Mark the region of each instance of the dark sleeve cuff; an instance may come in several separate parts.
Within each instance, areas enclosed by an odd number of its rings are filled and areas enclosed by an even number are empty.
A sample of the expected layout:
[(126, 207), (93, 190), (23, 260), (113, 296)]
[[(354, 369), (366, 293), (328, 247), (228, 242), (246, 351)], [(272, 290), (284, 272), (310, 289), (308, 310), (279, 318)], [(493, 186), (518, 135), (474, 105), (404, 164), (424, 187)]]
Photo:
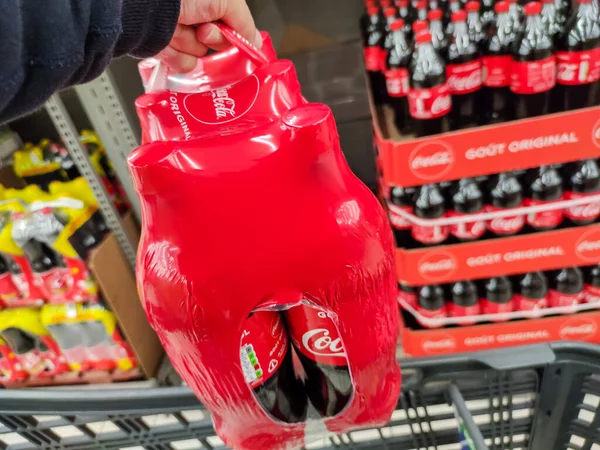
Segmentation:
[(123, 0), (121, 21), (122, 27), (122, 33), (116, 44), (115, 51), (115, 56), (120, 56), (126, 54), (141, 58), (154, 56), (167, 46), (171, 40), (177, 23), (180, 11), (180, 0)]

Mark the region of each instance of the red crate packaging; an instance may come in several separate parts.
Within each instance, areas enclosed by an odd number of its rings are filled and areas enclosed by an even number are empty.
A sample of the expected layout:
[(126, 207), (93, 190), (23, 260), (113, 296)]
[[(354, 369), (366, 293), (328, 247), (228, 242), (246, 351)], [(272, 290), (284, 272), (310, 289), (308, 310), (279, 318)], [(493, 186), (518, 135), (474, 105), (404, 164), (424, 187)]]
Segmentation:
[(404, 283), (415, 286), (447, 283), (467, 279), (474, 279), (505, 275), (519, 274), (534, 270), (551, 270), (565, 267), (591, 265), (600, 262), (600, 224), (557, 230), (453, 245), (411, 250), (396, 249), (398, 279)]
[(580, 110), (447, 133), (412, 140), (399, 135), (394, 126), (391, 112), (387, 109), (381, 112), (375, 122), (375, 136), (385, 185), (409, 187), (438, 182), (528, 168), (600, 157), (600, 106)]
[[(580, 110), (414, 139), (399, 134), (394, 125), (392, 112), (386, 108), (374, 112), (375, 143), (378, 151), (377, 163), (381, 174), (382, 196), (387, 196), (390, 186), (414, 187), (428, 184), (593, 158), (600, 156), (600, 106)], [(502, 275), (514, 275), (536, 270), (550, 270), (573, 266), (593, 265), (600, 262), (600, 224), (586, 226), (415, 249), (398, 248), (396, 252), (398, 280), (410, 286), (436, 285), (468, 279), (472, 280)], [(405, 352), (412, 356), (421, 356), (479, 350), (557, 340), (572, 340), (600, 342), (600, 312), (592, 311), (598, 305), (587, 303), (572, 311), (544, 310), (539, 316), (560, 315), (549, 317), (532, 318), (521, 312), (511, 313), (513, 319), (529, 319), (498, 323), (484, 323), (490, 317), (427, 319), (399, 299), (402, 309), (433, 329), (402, 328), (402, 339)], [(507, 219), (557, 209), (565, 210), (591, 203), (597, 206), (600, 196), (590, 196), (585, 199), (556, 202), (552, 205), (532, 206), (492, 213), (485, 212), (465, 217), (448, 217), (432, 220), (422, 219), (386, 201), (390, 220), (413, 226), (447, 227), (478, 222), (485, 223), (495, 219)], [(448, 325), (452, 328), (434, 328)]]
[(565, 340), (595, 343), (600, 342), (600, 312), (589, 312), (568, 316), (560, 316), (501, 323), (458, 327), (433, 330), (416, 330), (403, 326), (401, 332), (403, 347), (406, 354), (415, 357), (484, 350), (496, 348)]

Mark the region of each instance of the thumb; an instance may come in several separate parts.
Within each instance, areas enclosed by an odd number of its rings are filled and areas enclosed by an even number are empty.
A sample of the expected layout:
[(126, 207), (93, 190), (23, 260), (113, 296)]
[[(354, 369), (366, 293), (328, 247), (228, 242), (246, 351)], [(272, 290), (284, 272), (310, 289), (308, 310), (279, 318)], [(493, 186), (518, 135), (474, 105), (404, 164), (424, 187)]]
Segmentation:
[(257, 29), (249, 9), (245, 0), (226, 0), (226, 7), (224, 16), (220, 19), (239, 33), (257, 48), (261, 50), (263, 42), (261, 35)]
[[(256, 27), (253, 19), (245, 0), (182, 0), (179, 22), (184, 25), (196, 26), (221, 20), (240, 34), (258, 48), (262, 48), (262, 39)], [(205, 27), (200, 34), (220, 34), (214, 25), (210, 27)], [(219, 42), (224, 39), (221, 37), (212, 36), (207, 44), (211, 46), (210, 42)]]

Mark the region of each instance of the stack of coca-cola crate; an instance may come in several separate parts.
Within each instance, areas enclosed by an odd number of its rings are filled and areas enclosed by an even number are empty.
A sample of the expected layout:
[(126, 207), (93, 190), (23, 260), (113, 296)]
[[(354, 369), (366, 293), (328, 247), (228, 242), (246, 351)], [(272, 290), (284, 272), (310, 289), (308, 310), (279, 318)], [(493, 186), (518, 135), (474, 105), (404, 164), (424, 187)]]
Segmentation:
[(597, 0), (578, 0), (573, 6), (563, 0), (523, 3), (487, 0), (477, 1), (446, 0), (414, 1), (367, 0), (362, 25), (366, 69), (371, 93), (381, 197), (387, 207), (396, 238), (399, 297), (404, 323), (402, 340), (406, 354), (417, 356), (474, 350), (555, 340), (580, 340), (600, 343), (600, 170), (597, 159), (600, 155), (600, 22)]

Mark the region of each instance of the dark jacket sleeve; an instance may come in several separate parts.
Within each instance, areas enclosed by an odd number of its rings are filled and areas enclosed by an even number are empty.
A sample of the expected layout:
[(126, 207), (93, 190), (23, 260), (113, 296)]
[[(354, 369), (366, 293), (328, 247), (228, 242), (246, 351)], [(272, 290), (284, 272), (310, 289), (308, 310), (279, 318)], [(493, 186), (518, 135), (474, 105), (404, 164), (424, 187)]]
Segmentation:
[(72, 85), (89, 81), (101, 74), (113, 57), (129, 54), (138, 57), (146, 57), (154, 55), (164, 48), (170, 41), (176, 25), (180, 7), (180, 0), (0, 0), (0, 123), (25, 114), (42, 105), (55, 91)]

